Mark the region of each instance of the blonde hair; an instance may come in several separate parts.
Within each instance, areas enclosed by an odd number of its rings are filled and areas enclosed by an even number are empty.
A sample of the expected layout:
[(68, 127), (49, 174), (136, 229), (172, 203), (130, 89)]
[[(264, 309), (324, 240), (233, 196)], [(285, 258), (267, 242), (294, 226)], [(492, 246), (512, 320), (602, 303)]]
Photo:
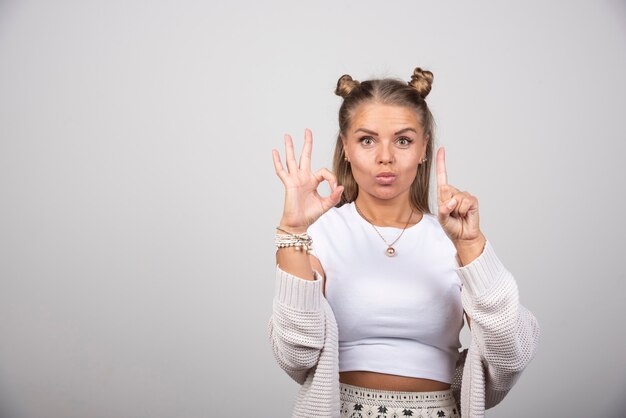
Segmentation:
[(338, 183), (344, 186), (344, 191), (336, 208), (355, 200), (358, 194), (358, 185), (352, 174), (350, 163), (344, 160), (345, 155), (342, 138), (346, 135), (357, 108), (362, 104), (370, 102), (407, 107), (416, 111), (421, 122), (427, 144), (426, 151), (426, 161), (416, 166), (417, 174), (411, 186), (410, 193), (410, 203), (413, 208), (423, 213), (432, 214), (429, 205), (429, 192), (430, 170), (432, 159), (435, 122), (425, 100), (431, 89), (433, 78), (432, 72), (416, 67), (409, 82), (389, 78), (368, 80), (363, 82), (353, 80), (351, 76), (346, 74), (339, 78), (335, 93), (344, 99), (339, 111), (339, 132), (336, 143), (333, 161), (333, 170), (337, 177)]

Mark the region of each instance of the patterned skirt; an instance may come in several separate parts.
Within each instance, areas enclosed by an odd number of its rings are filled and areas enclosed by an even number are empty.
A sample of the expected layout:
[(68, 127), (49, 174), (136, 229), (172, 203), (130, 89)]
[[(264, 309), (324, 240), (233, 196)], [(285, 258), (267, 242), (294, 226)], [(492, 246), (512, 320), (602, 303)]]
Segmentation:
[(372, 389), (346, 384), (340, 382), (341, 418), (396, 418), (411, 417), (415, 418), (428, 417), (446, 417), (459, 418), (460, 414), (457, 408), (455, 399), (451, 389), (439, 391), (421, 392), (409, 392)]

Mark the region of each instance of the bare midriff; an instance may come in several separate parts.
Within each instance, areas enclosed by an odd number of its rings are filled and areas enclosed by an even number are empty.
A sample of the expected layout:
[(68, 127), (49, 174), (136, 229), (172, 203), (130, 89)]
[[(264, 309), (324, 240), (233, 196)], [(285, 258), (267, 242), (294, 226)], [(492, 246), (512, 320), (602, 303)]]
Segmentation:
[(342, 383), (373, 389), (396, 391), (418, 392), (437, 391), (446, 390), (450, 388), (451, 384), (434, 380), (422, 378), (417, 378), (366, 371), (348, 371), (339, 373), (339, 381)]

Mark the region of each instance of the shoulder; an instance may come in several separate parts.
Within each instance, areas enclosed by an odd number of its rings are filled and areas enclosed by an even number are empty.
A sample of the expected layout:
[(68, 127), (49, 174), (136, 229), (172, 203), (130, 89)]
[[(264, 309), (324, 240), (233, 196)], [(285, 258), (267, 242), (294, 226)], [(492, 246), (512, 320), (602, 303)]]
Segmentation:
[(423, 218), (420, 222), (425, 222), (425, 226), (430, 232), (429, 237), (439, 244), (447, 251), (454, 255), (456, 253), (456, 249), (454, 245), (445, 232), (443, 228), (440, 223), (436, 214), (432, 214), (424, 213)]
[(340, 207), (334, 207), (330, 209), (321, 216), (312, 224), (307, 229), (307, 234), (313, 239), (313, 248), (311, 254), (318, 258), (323, 266), (328, 261), (326, 257), (329, 253), (329, 248), (333, 246), (342, 236), (349, 236), (352, 223), (350, 219), (350, 208), (349, 204), (345, 204)]
[(441, 226), (436, 215), (429, 213), (423, 213), (423, 217), (421, 221), (419, 222), (424, 222), (433, 228), (441, 228)]
[(350, 204), (345, 204), (340, 207), (333, 207), (323, 214), (312, 224), (308, 228), (307, 232), (311, 235), (316, 235), (325, 232), (329, 232), (335, 230), (343, 225), (349, 225), (351, 216), (350, 210), (351, 210)]
[(423, 219), (419, 222), (424, 222), (425, 226), (435, 233), (441, 235), (441, 234), (445, 235), (443, 228), (440, 223), (436, 214), (423, 213)]

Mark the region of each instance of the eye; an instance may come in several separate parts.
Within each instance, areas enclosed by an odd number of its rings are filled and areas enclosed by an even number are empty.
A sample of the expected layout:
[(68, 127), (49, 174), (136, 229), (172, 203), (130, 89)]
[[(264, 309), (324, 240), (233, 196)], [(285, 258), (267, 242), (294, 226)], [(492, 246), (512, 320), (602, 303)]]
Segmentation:
[(405, 137), (399, 137), (397, 141), (398, 141), (399, 144), (406, 147), (406, 146), (410, 145), (413, 141), (411, 138)]
[(359, 142), (365, 145), (369, 145), (373, 144), (373, 138), (369, 136), (364, 136), (360, 138), (359, 137)]

